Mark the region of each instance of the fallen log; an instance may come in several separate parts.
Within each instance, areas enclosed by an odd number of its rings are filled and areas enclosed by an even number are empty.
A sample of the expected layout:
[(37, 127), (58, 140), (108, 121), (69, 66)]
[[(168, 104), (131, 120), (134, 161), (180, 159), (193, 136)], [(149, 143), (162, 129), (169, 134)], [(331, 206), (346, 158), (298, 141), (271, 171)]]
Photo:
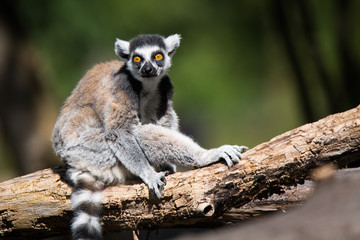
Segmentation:
[[(149, 199), (147, 187), (143, 184), (117, 186), (107, 188), (103, 202), (104, 210), (104, 231), (114, 231), (182, 227), (186, 226), (207, 227), (226, 223), (230, 220), (222, 220), (222, 216), (232, 209), (240, 207), (256, 199), (267, 198), (272, 195), (282, 193), (287, 186), (294, 186), (305, 181), (313, 169), (319, 166), (330, 163), (338, 167), (342, 167), (360, 158), (360, 106), (342, 113), (332, 115), (311, 124), (307, 124), (278, 136), (243, 153), (243, 160), (230, 169), (221, 163), (215, 164), (207, 167), (169, 175), (162, 197), (158, 202)], [(44, 236), (68, 233), (69, 229), (69, 222), (71, 217), (70, 200), (71, 189), (65, 176), (65, 167), (61, 166), (51, 169), (47, 169), (7, 181), (0, 184), (0, 236), (11, 238), (26, 236)]]
[(317, 188), (313, 196), (301, 208), (293, 209), (284, 214), (277, 214), (267, 217), (255, 222), (249, 222), (239, 226), (221, 229), (215, 232), (193, 235), (186, 235), (176, 238), (176, 240), (216, 240), (220, 239), (237, 240), (253, 240), (257, 239), (278, 240), (301, 240), (305, 239), (310, 240), (320, 239), (333, 240), (345, 239), (348, 240), (356, 240), (360, 239), (360, 231), (359, 227), (360, 221), (360, 169), (348, 169), (339, 173), (335, 178), (321, 183)]

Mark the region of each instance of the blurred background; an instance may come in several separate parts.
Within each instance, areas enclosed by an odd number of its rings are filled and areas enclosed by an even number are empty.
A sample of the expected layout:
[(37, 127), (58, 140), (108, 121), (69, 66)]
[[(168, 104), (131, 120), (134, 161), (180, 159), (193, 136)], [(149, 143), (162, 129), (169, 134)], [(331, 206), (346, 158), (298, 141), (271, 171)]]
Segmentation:
[(141, 33), (158, 33), (165, 36), (176, 33), (182, 34), (181, 45), (174, 57), (170, 75), (175, 86), (175, 109), (180, 117), (182, 130), (207, 148), (216, 147), (223, 144), (237, 144), (252, 147), (286, 131), (306, 123), (315, 121), (332, 113), (343, 111), (357, 106), (360, 102), (360, 0), (292, 0), (261, 0), (243, 1), (185, 0), (181, 1), (165, 0), (150, 1), (146, 0), (126, 1), (65, 0), (55, 1), (1, 0), (0, 5), (0, 181), (48, 167), (60, 164), (51, 149), (50, 135), (61, 105), (83, 75), (96, 63), (116, 59), (113, 49), (115, 38), (127, 40)]

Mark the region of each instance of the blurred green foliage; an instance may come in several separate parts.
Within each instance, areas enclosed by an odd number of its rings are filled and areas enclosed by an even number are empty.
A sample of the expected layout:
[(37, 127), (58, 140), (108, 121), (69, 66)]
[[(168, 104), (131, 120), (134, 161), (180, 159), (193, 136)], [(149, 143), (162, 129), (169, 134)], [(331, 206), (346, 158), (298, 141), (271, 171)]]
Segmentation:
[[(277, 135), (300, 125), (306, 122), (294, 74), (271, 11), (274, 1), (255, 0), (245, 1), (185, 0), (181, 1), (167, 0), (150, 1), (146, 0), (129, 1), (109, 0), (105, 1), (87, 0), (37, 1), (19, 0), (18, 10), (22, 20), (46, 70), (48, 82), (58, 100), (59, 106), (70, 93), (78, 81), (91, 66), (99, 62), (117, 59), (112, 49), (116, 38), (129, 39), (141, 33), (158, 33), (165, 36), (176, 32), (182, 35), (181, 45), (174, 57), (170, 74), (175, 86), (175, 108), (179, 114), (183, 130), (193, 136), (205, 147), (214, 147), (227, 143), (245, 145), (252, 147)], [(327, 71), (337, 81), (335, 77), (340, 75), (338, 52), (335, 47), (337, 39), (336, 18), (337, 1), (307, 1), (317, 42)], [(330, 111), (311, 59), (311, 50), (305, 43), (302, 24), (295, 4), (287, 3), (285, 12), (289, 20), (292, 41), (297, 48), (297, 53), (302, 64), (301, 71), (305, 74), (316, 119), (326, 116)], [(353, 52), (359, 61), (360, 43), (359, 29), (352, 27), (351, 38)], [(353, 1), (351, 12), (351, 20), (358, 23), (359, 1)]]

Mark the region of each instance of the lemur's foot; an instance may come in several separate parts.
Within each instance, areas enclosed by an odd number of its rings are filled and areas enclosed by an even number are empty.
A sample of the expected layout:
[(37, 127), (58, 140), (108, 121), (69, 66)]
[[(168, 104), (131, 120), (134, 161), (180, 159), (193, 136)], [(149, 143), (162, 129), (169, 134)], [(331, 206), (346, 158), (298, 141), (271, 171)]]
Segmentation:
[(228, 145), (224, 145), (218, 148), (212, 149), (211, 149), (205, 152), (203, 156), (203, 161), (206, 162), (206, 165), (217, 162), (220, 160), (225, 160), (226, 164), (230, 168), (242, 158), (241, 153), (248, 149), (246, 146)]
[(157, 199), (160, 199), (161, 197), (162, 190), (166, 183), (165, 173), (163, 172), (155, 172), (153, 175), (149, 176), (149, 179), (143, 181), (147, 184), (147, 185), (149, 189), (149, 194), (150, 196), (154, 196), (154, 194)]

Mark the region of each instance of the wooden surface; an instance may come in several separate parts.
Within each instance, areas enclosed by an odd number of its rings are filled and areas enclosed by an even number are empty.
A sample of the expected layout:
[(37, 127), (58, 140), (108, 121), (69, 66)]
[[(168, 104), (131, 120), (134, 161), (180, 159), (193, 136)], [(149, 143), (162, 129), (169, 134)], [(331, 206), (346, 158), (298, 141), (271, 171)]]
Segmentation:
[(356, 169), (349, 169), (343, 170), (333, 178), (319, 184), (314, 194), (301, 208), (291, 209), (285, 214), (276, 214), (254, 221), (248, 222), (232, 228), (225, 228), (203, 234), (191, 235), (185, 235), (175, 239), (178, 240), (216, 240), (220, 239), (233, 240), (256, 240), (260, 239), (273, 240), (354, 240), (360, 239), (360, 231), (359, 227), (360, 221), (360, 168)]
[[(240, 163), (229, 169), (221, 163), (202, 168), (167, 176), (167, 184), (163, 192), (163, 197), (158, 201), (149, 200), (147, 187), (143, 184), (111, 187), (106, 189), (104, 201), (104, 231), (114, 231), (155, 228), (166, 228), (180, 226), (208, 226), (226, 223), (232, 219), (221, 217), (237, 208), (257, 199), (267, 198), (276, 193), (281, 193), (285, 187), (303, 183), (313, 169), (327, 163), (331, 163), (341, 167), (351, 162), (359, 159), (360, 155), (360, 106), (351, 110), (330, 116), (311, 124), (307, 124), (278, 136), (243, 153), (243, 159)], [(59, 234), (68, 232), (71, 215), (70, 200), (71, 188), (64, 177), (65, 168), (61, 166), (53, 169), (47, 169), (7, 181), (0, 184), (0, 236), (7, 237), (35, 236)]]

